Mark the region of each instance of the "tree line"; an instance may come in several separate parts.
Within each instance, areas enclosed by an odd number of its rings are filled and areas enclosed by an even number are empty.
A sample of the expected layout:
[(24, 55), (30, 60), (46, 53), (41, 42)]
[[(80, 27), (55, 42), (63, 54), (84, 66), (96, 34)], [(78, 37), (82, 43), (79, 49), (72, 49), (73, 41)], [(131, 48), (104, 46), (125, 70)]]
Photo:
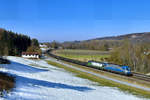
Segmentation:
[[(17, 55), (21, 55), (22, 52), (27, 51), (27, 49), (33, 45), (35, 45), (35, 47), (38, 47), (38, 40), (35, 39), (30, 40), (32, 39), (29, 37), (29, 36), (21, 34), (15, 33), (11, 31), (8, 31), (4, 29), (0, 29), (0, 56), (7, 55), (13, 55), (11, 56)], [(36, 43), (34, 44), (33, 44), (34, 42)], [(36, 42), (35, 41), (36, 40)]]
[(114, 49), (111, 53), (111, 57), (107, 59), (107, 61), (112, 63), (124, 65), (127, 65), (131, 67), (132, 71), (144, 73), (149, 73), (150, 71), (150, 47), (149, 43), (132, 43), (132, 42), (128, 40), (124, 40), (124, 41), (122, 45), (123, 46), (120, 46)]
[(50, 43), (46, 43), (49, 47), (57, 49), (58, 47), (62, 47), (64, 49), (81, 49), (85, 50), (83, 49), (88, 50), (86, 49), (91, 50), (95, 50), (108, 51), (112, 48), (113, 48), (117, 47), (121, 45), (121, 42), (117, 40), (91, 40), (89, 41), (80, 41), (66, 42), (60, 43), (56, 41), (54, 41)]

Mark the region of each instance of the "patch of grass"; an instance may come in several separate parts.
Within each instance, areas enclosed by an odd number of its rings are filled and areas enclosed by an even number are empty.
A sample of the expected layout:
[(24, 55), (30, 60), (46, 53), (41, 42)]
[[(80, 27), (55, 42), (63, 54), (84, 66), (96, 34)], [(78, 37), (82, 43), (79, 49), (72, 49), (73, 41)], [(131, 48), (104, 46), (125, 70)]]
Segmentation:
[(3, 96), (3, 92), (5, 89), (6, 92), (10, 92), (15, 86), (15, 78), (6, 74), (7, 73), (1, 73), (0, 71), (0, 96)]
[(90, 73), (81, 72), (83, 71), (76, 70), (72, 68), (67, 67), (61, 64), (59, 64), (55, 62), (51, 61), (47, 61), (48, 63), (49, 64), (57, 67), (62, 68), (70, 72), (75, 73), (77, 77), (85, 78), (86, 79), (99, 83), (100, 86), (103, 86), (116, 87), (123, 91), (125, 91), (134, 95), (147, 98), (150, 98), (150, 92), (146, 91), (136, 88), (121, 84), (120, 84), (116, 82), (110, 81), (112, 80), (108, 80), (101, 78), (100, 78), (94, 75), (88, 74)]
[(72, 50), (68, 49), (70, 50), (66, 49), (68, 50), (57, 50), (53, 52), (55, 54), (59, 56), (66, 57), (67, 58), (74, 59), (82, 61), (86, 61), (86, 62), (90, 60), (102, 61), (106, 58), (109, 58), (110, 56), (109, 52), (107, 51), (103, 51), (89, 50)]
[(105, 54), (109, 54), (109, 51), (105, 51), (91, 50), (87, 50), (73, 49), (63, 49), (59, 50), (55, 50), (54, 52), (63, 54), (68, 53), (66, 54), (71, 54), (84, 55), (94, 55), (101, 54), (99, 55)]
[(68, 58), (73, 59), (81, 61), (85, 61), (86, 62), (90, 60), (101, 61), (102, 61), (102, 59), (110, 57), (109, 55), (68, 55), (60, 54), (58, 55), (66, 58)]

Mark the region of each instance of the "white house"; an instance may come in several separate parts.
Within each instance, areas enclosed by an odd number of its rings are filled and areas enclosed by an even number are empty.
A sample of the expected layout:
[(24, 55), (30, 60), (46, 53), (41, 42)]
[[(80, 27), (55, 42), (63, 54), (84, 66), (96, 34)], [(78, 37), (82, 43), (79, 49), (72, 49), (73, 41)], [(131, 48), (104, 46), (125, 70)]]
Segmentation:
[(43, 44), (38, 45), (42, 48), (48, 48), (47, 45)]
[(22, 57), (27, 58), (32, 58), (36, 59), (40, 58), (40, 55), (36, 52), (22, 52)]

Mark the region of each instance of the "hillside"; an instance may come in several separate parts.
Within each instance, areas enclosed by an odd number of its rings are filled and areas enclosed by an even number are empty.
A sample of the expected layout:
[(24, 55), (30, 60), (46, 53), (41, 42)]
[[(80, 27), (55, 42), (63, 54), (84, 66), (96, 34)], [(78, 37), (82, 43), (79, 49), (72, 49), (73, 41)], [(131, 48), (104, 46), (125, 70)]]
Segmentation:
[[(93, 39), (90, 40), (121, 40), (128, 39), (132, 41), (138, 41), (136, 40), (141, 41), (149, 41), (150, 43), (150, 32), (145, 32), (141, 33), (134, 33), (122, 35), (116, 36), (105, 37)], [(88, 41), (90, 41), (89, 39)]]
[(66, 42), (62, 43), (62, 45), (64, 48), (71, 49), (88, 49), (97, 50), (109, 48), (117, 47), (121, 45), (122, 45), (122, 41), (127, 39), (128, 40), (132, 43), (150, 43), (150, 32), (144, 32), (142, 33), (135, 33), (122, 35), (116, 36), (105, 37), (92, 39), (81, 41), (74, 41)]
[[(8, 74), (12, 75), (16, 77), (16, 84), (14, 89), (9, 93), (8, 94), (4, 93), (4, 97), (0, 97), (0, 100), (93, 100), (93, 96), (95, 100), (99, 100), (101, 97), (101, 100), (118, 100), (118, 98), (124, 98), (121, 100), (128, 100), (126, 99), (133, 100), (141, 100), (141, 98), (134, 95), (133, 95), (131, 89), (130, 92), (129, 92), (121, 90), (119, 87), (112, 88), (110, 84), (113, 84), (113, 82), (109, 83), (106, 84), (105, 78), (99, 78), (99, 79), (101, 83), (91, 81), (87, 79), (81, 78), (80, 79), (79, 75), (81, 76), (79, 73), (77, 74), (66, 71), (62, 68), (57, 65), (49, 65), (45, 60), (39, 59), (41, 60), (36, 61), (32, 59), (26, 59), (19, 57), (14, 57), (10, 56), (7, 58), (13, 62), (9, 65), (4, 65), (4, 68), (0, 68), (1, 72), (10, 73)], [(47, 61), (52, 62), (57, 60), (47, 57)], [(81, 69), (82, 76), (83, 75), (84, 72), (86, 76), (87, 74), (83, 71)], [(143, 96), (143, 94), (142, 94), (138, 94), (136, 95)], [(71, 67), (76, 68), (78, 67), (73, 66)], [(76, 72), (75, 69), (72, 71)], [(125, 88), (129, 87), (125, 85), (126, 86)], [(121, 86), (121, 83), (117, 83), (120, 84)], [(134, 90), (133, 91), (135, 94)]]

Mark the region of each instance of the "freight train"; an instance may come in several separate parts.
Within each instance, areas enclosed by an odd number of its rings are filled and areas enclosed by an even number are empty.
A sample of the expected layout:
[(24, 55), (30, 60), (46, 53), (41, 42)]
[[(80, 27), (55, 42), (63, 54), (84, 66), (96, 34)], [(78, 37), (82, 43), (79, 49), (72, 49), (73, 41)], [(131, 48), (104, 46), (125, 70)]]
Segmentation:
[(132, 74), (129, 66), (119, 65), (109, 63), (103, 62), (92, 61), (84, 62), (72, 59), (62, 57), (49, 53), (48, 52), (49, 55), (59, 60), (61, 60), (69, 62), (76, 64), (85, 66), (101, 70), (108, 71), (114, 73), (120, 74), (128, 76), (132, 76)]
[(94, 67), (94, 68), (107, 71), (119, 74), (127, 75), (128, 76), (132, 76), (132, 74), (129, 66), (119, 65), (108, 63), (102, 62), (92, 61), (88, 61), (88, 66)]

